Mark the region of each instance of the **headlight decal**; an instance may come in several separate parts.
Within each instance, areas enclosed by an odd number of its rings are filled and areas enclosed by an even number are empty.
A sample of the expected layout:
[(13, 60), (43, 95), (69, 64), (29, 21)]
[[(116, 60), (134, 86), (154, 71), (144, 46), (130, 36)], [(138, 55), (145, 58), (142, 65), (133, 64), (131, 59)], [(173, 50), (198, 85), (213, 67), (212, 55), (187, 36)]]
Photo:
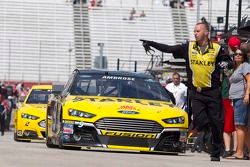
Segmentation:
[(39, 117), (29, 114), (23, 113), (21, 115), (22, 118), (27, 119), (35, 120), (39, 119)]
[(181, 117), (177, 117), (171, 118), (163, 119), (164, 122), (168, 124), (184, 124), (185, 120), (185, 119), (182, 115)]
[(46, 123), (45, 120), (43, 120), (41, 121), (37, 124), (41, 127), (45, 128), (46, 127)]
[(83, 111), (73, 109), (69, 109), (68, 112), (69, 115), (72, 116), (80, 117), (85, 118), (92, 118), (96, 116), (96, 115)]

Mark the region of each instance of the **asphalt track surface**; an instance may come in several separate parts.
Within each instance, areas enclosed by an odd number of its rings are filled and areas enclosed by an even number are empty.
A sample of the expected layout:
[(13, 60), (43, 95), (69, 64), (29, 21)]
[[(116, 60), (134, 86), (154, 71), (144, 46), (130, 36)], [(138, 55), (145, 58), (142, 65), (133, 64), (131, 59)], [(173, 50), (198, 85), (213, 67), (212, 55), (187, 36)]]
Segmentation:
[(34, 141), (29, 143), (21, 142), (15, 142), (13, 139), (13, 132), (6, 132), (5, 136), (0, 136), (0, 167), (77, 167), (145, 167), (250, 167), (250, 160), (233, 160), (223, 159), (219, 162), (211, 162), (208, 155), (205, 153), (192, 153), (188, 151), (186, 154), (175, 155), (157, 154), (141, 153), (129, 152), (113, 151), (75, 150), (71, 150), (55, 149), (47, 148), (44, 142), (40, 142)]

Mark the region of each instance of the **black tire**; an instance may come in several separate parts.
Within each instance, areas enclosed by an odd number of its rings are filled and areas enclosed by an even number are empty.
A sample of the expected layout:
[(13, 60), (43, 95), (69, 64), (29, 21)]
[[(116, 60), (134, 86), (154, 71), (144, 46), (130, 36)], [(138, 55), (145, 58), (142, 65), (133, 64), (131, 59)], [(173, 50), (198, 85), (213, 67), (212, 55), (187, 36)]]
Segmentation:
[(63, 142), (61, 138), (61, 134), (58, 140), (59, 145), (57, 146), (61, 149), (65, 149), (70, 150), (74, 147), (67, 146), (65, 146), (64, 147)]
[(81, 150), (81, 147), (77, 147), (76, 145), (76, 147), (72, 146), (65, 146), (64, 147), (63, 142), (60, 135), (60, 138), (58, 140), (59, 146), (57, 146), (61, 149), (72, 150)]
[(57, 146), (53, 144), (50, 137), (46, 136), (46, 140), (45, 143), (46, 141), (46, 146), (49, 148), (57, 148)]
[(62, 143), (61, 137), (59, 137), (58, 142), (59, 143), (58, 147), (61, 149), (65, 149), (65, 146), (63, 146), (63, 141)]
[(18, 140), (16, 132), (14, 132), (14, 141), (19, 142), (19, 140)]
[(48, 135), (48, 124), (47, 126), (48, 119), (46, 115), (46, 132), (45, 130), (46, 141), (45, 142), (47, 147), (50, 148), (56, 148), (57, 146), (52, 143), (54, 142), (52, 142), (50, 137)]

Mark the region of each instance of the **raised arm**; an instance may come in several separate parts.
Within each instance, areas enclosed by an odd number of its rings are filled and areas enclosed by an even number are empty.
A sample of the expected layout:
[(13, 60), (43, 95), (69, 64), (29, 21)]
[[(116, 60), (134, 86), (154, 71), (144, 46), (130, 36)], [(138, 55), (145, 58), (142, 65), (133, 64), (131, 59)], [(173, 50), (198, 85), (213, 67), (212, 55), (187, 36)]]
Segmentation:
[(172, 45), (172, 46), (160, 43), (159, 43), (152, 41), (141, 39), (139, 40), (143, 42), (143, 45), (145, 49), (150, 49), (148, 48), (152, 47), (162, 52), (169, 53), (173, 53), (174, 58), (185, 58), (186, 53), (186, 49), (184, 48), (188, 48), (187, 47), (183, 45), (187, 45), (185, 44), (179, 45), (181, 44), (176, 45)]

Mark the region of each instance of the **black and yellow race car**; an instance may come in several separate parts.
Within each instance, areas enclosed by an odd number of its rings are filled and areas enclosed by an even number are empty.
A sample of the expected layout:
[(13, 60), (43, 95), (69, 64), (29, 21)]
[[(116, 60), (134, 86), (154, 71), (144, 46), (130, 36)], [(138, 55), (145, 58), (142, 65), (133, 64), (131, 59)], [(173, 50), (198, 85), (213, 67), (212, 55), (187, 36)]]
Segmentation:
[(15, 113), (14, 118), (14, 140), (17, 141), (28, 141), (40, 139), (40, 140), (44, 140), (45, 138), (45, 123), (46, 113), (48, 98), (49, 94), (52, 93), (52, 85), (33, 85), (30, 91), (26, 97), (24, 101)]
[[(150, 76), (141, 73), (114, 71), (90, 70), (75, 70), (64, 87), (61, 93), (56, 93), (51, 96), (48, 103), (46, 122), (46, 143), (47, 147), (54, 147), (65, 148), (69, 147), (84, 148), (101, 148), (126, 150), (149, 151), (177, 153), (181, 153), (185, 152), (186, 148), (188, 121), (188, 117), (186, 112), (174, 106), (170, 100), (169, 96), (164, 88)], [(54, 87), (52, 92), (57, 92), (56, 87)]]

